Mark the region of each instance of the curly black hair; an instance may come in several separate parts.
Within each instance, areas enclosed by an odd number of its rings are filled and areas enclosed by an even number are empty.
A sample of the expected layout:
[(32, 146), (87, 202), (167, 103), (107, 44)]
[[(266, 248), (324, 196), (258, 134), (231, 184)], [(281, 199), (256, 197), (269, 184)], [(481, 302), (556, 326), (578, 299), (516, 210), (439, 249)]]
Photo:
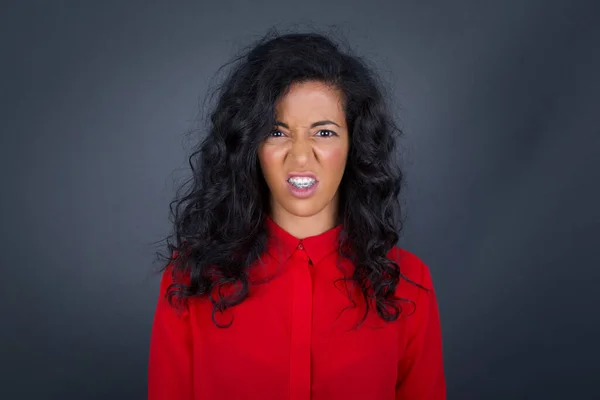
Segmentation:
[[(172, 274), (184, 274), (188, 279), (174, 282), (169, 289), (169, 301), (175, 305), (175, 298), (185, 301), (193, 297), (209, 297), (213, 305), (213, 321), (216, 325), (215, 314), (240, 303), (248, 296), (251, 284), (249, 270), (266, 248), (267, 238), (265, 216), (269, 214), (269, 191), (259, 164), (257, 152), (259, 145), (268, 135), (275, 123), (275, 104), (286, 92), (292, 83), (317, 81), (333, 85), (342, 91), (350, 144), (346, 167), (340, 186), (339, 221), (344, 225), (340, 237), (339, 255), (348, 258), (354, 265), (353, 275), (345, 278), (359, 285), (366, 304), (363, 322), (372, 306), (384, 321), (393, 321), (399, 317), (401, 310), (395, 292), (401, 278), (411, 282), (402, 273), (398, 264), (386, 256), (397, 242), (404, 222), (399, 196), (405, 180), (396, 156), (397, 138), (403, 133), (394, 122), (385, 95), (386, 89), (364, 59), (354, 55), (326, 35), (318, 33), (294, 33), (280, 34), (271, 30), (227, 65), (234, 66), (214, 94), (219, 99), (211, 110), (206, 123), (206, 135), (189, 156), (192, 176), (178, 192), (170, 207), (174, 231), (167, 240), (169, 262), (164, 269), (173, 264)], [(227, 295), (223, 294), (223, 287), (234, 288)]]

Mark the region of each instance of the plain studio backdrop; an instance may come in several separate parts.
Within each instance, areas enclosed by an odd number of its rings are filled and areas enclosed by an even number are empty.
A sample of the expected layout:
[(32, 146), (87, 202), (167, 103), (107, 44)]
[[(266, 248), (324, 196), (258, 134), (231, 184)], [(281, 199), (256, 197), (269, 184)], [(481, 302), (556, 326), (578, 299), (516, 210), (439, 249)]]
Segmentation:
[(407, 181), (406, 198), (408, 219), (400, 244), (430, 265), (439, 298), (449, 399), (598, 399), (600, 321), (598, 316), (600, 167), (600, 3), (593, 1), (273, 1), (250, 2), (222, 0), (213, 2), (55, 1), (5, 1), (0, 9), (1, 76), (2, 234), (0, 399), (144, 399), (149, 339), (159, 280), (154, 274), (156, 242), (169, 233), (168, 206), (178, 181), (185, 177), (191, 128), (218, 67), (269, 28), (312, 27), (340, 32), (358, 53), (370, 59), (393, 90), (395, 113), (405, 134), (402, 146)]

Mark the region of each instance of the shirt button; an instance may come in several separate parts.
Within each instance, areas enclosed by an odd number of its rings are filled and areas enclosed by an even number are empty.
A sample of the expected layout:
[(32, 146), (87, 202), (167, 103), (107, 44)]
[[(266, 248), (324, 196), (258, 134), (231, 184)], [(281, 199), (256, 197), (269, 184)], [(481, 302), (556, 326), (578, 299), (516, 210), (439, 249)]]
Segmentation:
[(299, 244), (298, 247), (298, 249), (302, 250), (304, 248), (302, 244)]

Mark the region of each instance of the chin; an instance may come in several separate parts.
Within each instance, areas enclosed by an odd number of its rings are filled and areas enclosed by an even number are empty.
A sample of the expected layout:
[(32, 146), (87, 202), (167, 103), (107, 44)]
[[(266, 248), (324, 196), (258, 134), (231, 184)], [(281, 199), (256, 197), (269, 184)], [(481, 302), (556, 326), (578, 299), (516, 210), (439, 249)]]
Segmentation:
[(284, 207), (286, 211), (293, 215), (300, 217), (308, 217), (312, 216), (316, 214), (324, 208), (324, 206), (314, 201), (306, 199), (308, 200), (293, 200), (287, 203)]

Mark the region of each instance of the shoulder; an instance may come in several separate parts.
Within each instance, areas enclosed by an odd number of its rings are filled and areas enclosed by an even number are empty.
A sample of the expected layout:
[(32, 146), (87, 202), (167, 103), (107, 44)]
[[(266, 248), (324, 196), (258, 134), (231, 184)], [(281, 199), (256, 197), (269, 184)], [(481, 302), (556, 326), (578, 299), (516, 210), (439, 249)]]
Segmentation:
[(416, 255), (395, 245), (388, 254), (389, 258), (397, 263), (400, 269), (401, 277), (395, 291), (396, 297), (407, 301), (412, 304), (408, 309), (408, 315), (414, 314), (420, 317), (410, 319), (412, 326), (418, 329), (430, 315), (437, 313), (437, 305), (436, 294), (431, 273), (429, 268), (423, 260)]
[[(190, 272), (182, 266), (182, 259), (176, 250), (172, 255), (167, 265), (160, 271), (159, 298), (159, 302), (177, 308), (181, 306), (187, 306), (187, 302), (180, 298), (177, 293), (177, 288), (181, 288), (190, 284)], [(174, 294), (175, 298), (169, 300)]]
[(185, 284), (189, 283), (189, 273), (181, 267), (181, 259), (179, 251), (174, 251), (167, 265), (161, 270), (160, 275), (161, 276), (160, 281), (161, 292), (166, 292), (169, 287), (173, 284)]
[(398, 246), (395, 246), (388, 252), (387, 257), (397, 263), (400, 269), (401, 277), (398, 287), (398, 291), (408, 294), (410, 293), (415, 296), (422, 291), (415, 283), (424, 287), (428, 290), (433, 290), (433, 283), (430, 269), (422, 259), (413, 253)]
[(396, 263), (400, 269), (400, 280), (396, 289), (396, 296), (405, 299), (420, 303), (434, 296), (433, 280), (429, 268), (422, 259), (415, 254), (398, 246), (394, 246), (388, 253), (388, 258)]

